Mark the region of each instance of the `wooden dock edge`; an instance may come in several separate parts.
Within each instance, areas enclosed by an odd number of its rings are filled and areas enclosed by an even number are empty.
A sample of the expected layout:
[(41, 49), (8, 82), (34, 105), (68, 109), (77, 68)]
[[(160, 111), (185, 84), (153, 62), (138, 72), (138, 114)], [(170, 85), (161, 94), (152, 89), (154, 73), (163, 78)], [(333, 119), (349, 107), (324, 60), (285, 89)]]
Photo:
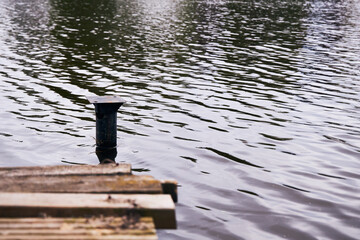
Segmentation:
[(176, 229), (176, 221), (175, 204), (178, 200), (177, 181), (173, 180), (158, 180), (149, 175), (133, 175), (131, 165), (123, 163), (115, 164), (93, 165), (71, 165), (24, 167), (0, 167), (0, 240), (49, 240), (53, 239), (72, 240), (157, 240), (156, 229)]
[(16, 193), (0, 192), (0, 218), (11, 218), (48, 216), (53, 217), (78, 217), (101, 216), (124, 216), (137, 213), (143, 216), (151, 217), (154, 219), (155, 227), (161, 229), (176, 229), (175, 205), (170, 195), (164, 194), (81, 194), (47, 193)]
[(0, 240), (13, 240), (17, 239), (26, 240), (48, 240), (52, 239), (63, 240), (131, 240), (157, 240), (156, 232), (152, 218), (148, 217), (133, 218), (125, 217), (107, 217), (75, 218), (53, 218), (45, 217), (43, 218), (0, 218)]
[(176, 180), (170, 179), (168, 180), (161, 180), (160, 183), (161, 181), (162, 190), (164, 194), (170, 194), (171, 197), (176, 204), (178, 201), (178, 190), (177, 192), (178, 182)]
[(93, 175), (128, 175), (132, 174), (131, 168), (131, 164), (123, 163), (116, 163), (112, 164), (92, 165), (66, 165), (44, 166), (18, 167), (0, 167), (0, 177), (16, 177), (33, 176), (31, 177), (40, 176), (70, 176), (75, 175), (80, 176)]

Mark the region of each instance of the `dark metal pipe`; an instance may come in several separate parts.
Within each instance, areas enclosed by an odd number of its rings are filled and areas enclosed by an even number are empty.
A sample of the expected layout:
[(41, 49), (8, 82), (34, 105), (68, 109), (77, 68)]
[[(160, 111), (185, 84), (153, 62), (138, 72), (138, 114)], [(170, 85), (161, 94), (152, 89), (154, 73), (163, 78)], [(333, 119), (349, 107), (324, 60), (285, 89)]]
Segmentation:
[(93, 97), (87, 97), (90, 103), (94, 104), (95, 108), (96, 116), (96, 144), (98, 150), (105, 150), (117, 147), (117, 117), (116, 119), (117, 110), (126, 102), (122, 98), (115, 96), (95, 96)]
[(111, 148), (107, 149), (96, 147), (96, 154), (99, 160), (100, 164), (114, 163), (116, 162), (115, 159), (117, 155), (117, 148)]

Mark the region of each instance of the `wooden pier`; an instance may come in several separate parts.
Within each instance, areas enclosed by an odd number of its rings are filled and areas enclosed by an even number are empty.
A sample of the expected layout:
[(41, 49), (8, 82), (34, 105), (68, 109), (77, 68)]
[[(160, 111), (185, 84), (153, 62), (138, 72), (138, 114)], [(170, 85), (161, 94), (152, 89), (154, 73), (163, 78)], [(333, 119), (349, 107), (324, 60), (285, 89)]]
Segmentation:
[(173, 180), (161, 181), (147, 175), (132, 175), (130, 164), (105, 164), (103, 165), (94, 165), (72, 166), (65, 165), (57, 166), (0, 168), (0, 240), (12, 240), (17, 239), (38, 240), (63, 239), (69, 240), (90, 239), (105, 240), (125, 239), (140, 240), (157, 239), (156, 229), (176, 229), (175, 206), (177, 199), (177, 183)]

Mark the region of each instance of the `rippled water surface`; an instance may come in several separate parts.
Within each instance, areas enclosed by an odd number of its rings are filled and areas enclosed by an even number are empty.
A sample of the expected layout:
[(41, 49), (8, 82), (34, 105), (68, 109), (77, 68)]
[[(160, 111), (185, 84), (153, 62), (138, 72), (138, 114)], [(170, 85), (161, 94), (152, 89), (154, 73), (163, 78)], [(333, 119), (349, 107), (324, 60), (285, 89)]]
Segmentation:
[(103, 95), (120, 95), (128, 102), (118, 112), (118, 162), (130, 162), (137, 174), (149, 174), (161, 179), (174, 178), (179, 181), (179, 202), (177, 206), (178, 229), (158, 231), (160, 239), (265, 239), (360, 239), (360, 2), (356, 0), (316, 0), (310, 1), (258, 0), (13, 0), (0, 0), (0, 166), (50, 165), (68, 162), (98, 164), (95, 152), (95, 119), (94, 108), (84, 96)]

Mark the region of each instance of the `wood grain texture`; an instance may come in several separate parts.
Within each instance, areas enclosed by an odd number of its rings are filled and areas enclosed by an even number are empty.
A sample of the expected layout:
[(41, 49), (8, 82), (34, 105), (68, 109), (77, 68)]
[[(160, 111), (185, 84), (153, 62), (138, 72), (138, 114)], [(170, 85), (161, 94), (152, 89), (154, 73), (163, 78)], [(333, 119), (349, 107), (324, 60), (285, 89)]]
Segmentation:
[(158, 194), (131, 194), (70, 194), (64, 193), (60, 194), (52, 193), (16, 193), (0, 192), (0, 218), (29, 217), (49, 216), (54, 217), (77, 217), (100, 216), (126, 216), (137, 213), (143, 216), (149, 216), (153, 218), (156, 228), (163, 228), (172, 229), (176, 228), (175, 211), (175, 206), (170, 195)]
[(152, 218), (149, 217), (127, 216), (115, 217), (69, 218), (0, 218), (0, 239), (2, 240), (25, 239), (23, 240), (68, 239), (78, 240), (83, 239), (89, 239), (108, 240), (112, 239), (127, 240), (156, 240), (157, 238)]
[(25, 167), (12, 167), (0, 168), (0, 178), (10, 177), (31, 176), (52, 176), (75, 175), (81, 176), (86, 175), (116, 175), (131, 174), (131, 165), (124, 163), (120, 163), (116, 164), (91, 165), (77, 165), (79, 166), (71, 165), (47, 166)]
[(0, 191), (5, 192), (29, 192), (52, 193), (129, 193), (134, 194), (139, 193), (158, 194), (162, 193), (162, 186), (160, 181), (155, 179), (151, 176), (143, 175), (71, 175), (61, 175), (57, 176), (47, 175), (41, 176), (28, 176), (0, 177)]

